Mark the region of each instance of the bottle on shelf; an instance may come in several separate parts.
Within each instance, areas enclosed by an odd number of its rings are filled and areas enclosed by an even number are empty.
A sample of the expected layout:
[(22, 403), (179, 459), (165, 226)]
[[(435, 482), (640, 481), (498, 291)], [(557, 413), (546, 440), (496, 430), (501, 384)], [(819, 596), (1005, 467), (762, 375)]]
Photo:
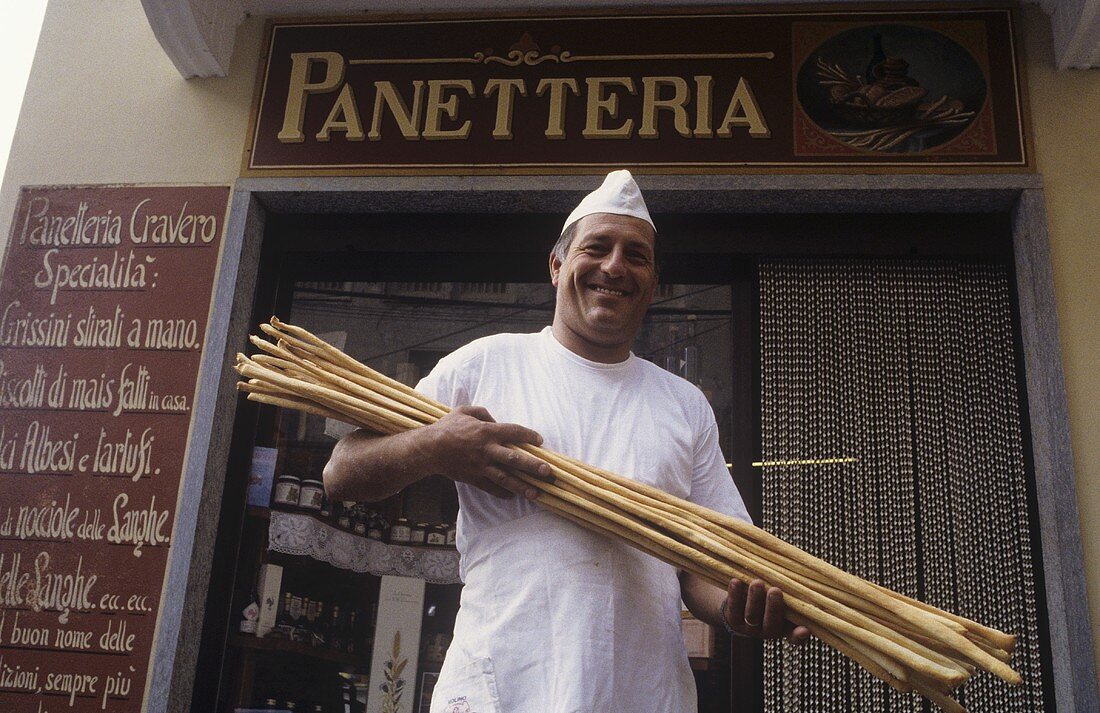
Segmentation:
[(356, 503), (354, 509), (354, 514), (352, 518), (353, 530), (357, 535), (366, 536), (367, 532), (367, 511), (365, 506), (361, 503)]
[(248, 604), (242, 612), (242, 619), (239, 624), (239, 630), (241, 633), (254, 635), (257, 633), (260, 610), (259, 604), (260, 600), (255, 583), (251, 591)]
[(316, 601), (315, 606), (314, 618), (311, 623), (311, 645), (315, 647), (324, 646), (327, 636), (327, 621), (325, 617), (324, 601)]
[(276, 616), (276, 622), (273, 635), (278, 637), (291, 638), (294, 628), (294, 622), (291, 616), (292, 604), (292, 596), (291, 592), (287, 591), (283, 593), (282, 602)]
[(298, 595), (291, 595), (290, 616), (289, 614), (291, 624), (290, 628), (289, 637), (293, 640), (299, 637), (299, 632), (304, 621), (303, 612), (303, 598)]
[(339, 503), (339, 509), (337, 519), (337, 523), (340, 528), (350, 532), (353, 528), (352, 518), (354, 513), (354, 502), (348, 501), (343, 501)]
[(356, 640), (357, 628), (357, 610), (352, 610), (349, 614), (348, 625), (346, 632), (345, 649), (348, 654), (354, 655), (357, 650)]
[(334, 604), (332, 608), (326, 633), (326, 644), (328, 648), (335, 650), (344, 650), (344, 633), (342, 629), (344, 622), (342, 618), (340, 608), (338, 604)]
[(371, 510), (367, 523), (367, 537), (374, 540), (381, 541), (384, 539), (385, 531), (385, 522), (378, 512)]

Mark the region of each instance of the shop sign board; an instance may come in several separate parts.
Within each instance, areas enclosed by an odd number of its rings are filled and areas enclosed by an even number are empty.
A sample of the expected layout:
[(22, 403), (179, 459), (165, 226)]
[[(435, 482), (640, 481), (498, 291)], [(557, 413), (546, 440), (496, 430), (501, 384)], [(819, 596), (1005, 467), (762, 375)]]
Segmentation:
[(270, 25), (243, 169), (245, 174), (527, 173), (600, 172), (613, 165), (654, 172), (722, 172), (809, 169), (816, 171), (1032, 170), (1012, 9), (987, 7), (974, 9), (889, 9), (671, 12), (644, 14), (277, 22)]
[(173, 535), (175, 512), (229, 198), (229, 187), (59, 186), (23, 188), (17, 204), (0, 280), (0, 707), (8, 713), (53, 711), (134, 713), (141, 710)]

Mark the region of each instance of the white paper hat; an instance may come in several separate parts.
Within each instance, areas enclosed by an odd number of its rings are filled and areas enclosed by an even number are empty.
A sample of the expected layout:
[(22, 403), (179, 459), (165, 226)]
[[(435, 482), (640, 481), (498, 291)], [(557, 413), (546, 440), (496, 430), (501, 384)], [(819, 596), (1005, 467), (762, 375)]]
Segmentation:
[(608, 174), (600, 187), (586, 196), (569, 215), (562, 229), (562, 233), (577, 220), (591, 214), (604, 213), (632, 216), (643, 220), (656, 230), (638, 186), (628, 170), (617, 170)]

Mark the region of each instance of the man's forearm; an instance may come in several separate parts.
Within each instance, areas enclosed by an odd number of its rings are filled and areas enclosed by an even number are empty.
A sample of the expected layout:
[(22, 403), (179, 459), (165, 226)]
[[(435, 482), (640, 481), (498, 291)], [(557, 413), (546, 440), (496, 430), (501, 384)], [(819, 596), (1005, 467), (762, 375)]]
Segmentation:
[(390, 436), (379, 436), (359, 429), (341, 439), (334, 448), (323, 474), (326, 491), (332, 500), (376, 501), (384, 499), (398, 492), (405, 487), (432, 474), (438, 469), (434, 455), (426, 442), (430, 437), (422, 428)]
[(727, 592), (721, 588), (692, 573), (682, 572), (680, 576), (682, 598), (692, 615), (720, 631), (725, 630), (721, 618), (721, 608), (726, 598)]
[(381, 500), (426, 477), (437, 474), (480, 488), (500, 497), (510, 497), (515, 493), (531, 499), (537, 498), (538, 490), (517, 476), (523, 474), (547, 481), (554, 480), (549, 465), (516, 447), (529, 444), (541, 446), (542, 438), (535, 431), (516, 424), (496, 423), (484, 408), (462, 405), (433, 424), (391, 436), (375, 436), (360, 429), (339, 440), (324, 470), (324, 483), (330, 498), (338, 500), (374, 501)]

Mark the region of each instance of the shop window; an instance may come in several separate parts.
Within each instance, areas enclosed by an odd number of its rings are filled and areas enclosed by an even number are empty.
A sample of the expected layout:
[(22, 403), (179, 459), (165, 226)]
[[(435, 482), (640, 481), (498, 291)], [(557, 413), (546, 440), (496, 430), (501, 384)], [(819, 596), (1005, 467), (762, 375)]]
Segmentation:
[[(900, 581), (878, 554), (847, 560), (851, 546), (839, 528), (824, 545), (847, 566), (875, 565), (871, 576), (917, 596), (946, 595), (941, 604), (953, 609), (975, 599), (972, 593), (954, 594), (928, 573), (947, 566), (951, 576), (982, 583), (981, 574), (954, 561), (921, 560), (935, 552), (968, 547), (965, 537), (932, 532), (944, 516), (933, 457), (902, 448), (891, 438), (850, 439), (857, 416), (882, 428), (907, 429), (935, 446), (937, 425), (918, 420), (914, 406), (957, 408), (903, 380), (853, 406), (853, 418), (820, 419), (839, 407), (833, 380), (843, 374), (865, 385), (896, 371), (919, 376), (920, 354), (898, 351), (890, 369), (863, 368), (851, 358), (852, 344), (836, 340), (871, 314), (895, 331), (916, 328), (916, 315), (888, 311), (908, 293), (880, 276), (869, 281), (898, 299), (871, 299), (853, 314), (850, 285), (815, 294), (812, 280), (777, 299), (776, 278), (795, 261), (806, 274), (845, 262), (876, 260), (895, 265), (949, 264), (998, 272), (996, 288), (971, 290), (976, 295), (998, 294), (996, 325), (1004, 383), (1019, 383), (1019, 367), (1008, 364), (1018, 351), (1012, 300), (1011, 252), (1003, 219), (995, 216), (711, 216), (667, 216), (662, 222), (662, 281), (634, 349), (635, 353), (698, 384), (712, 403), (733, 477), (757, 523), (780, 529), (813, 552), (813, 540), (799, 540), (817, 510), (793, 524), (795, 503), (849, 507), (850, 493), (865, 493), (849, 481), (868, 468), (880, 477), (897, 478), (919, 470), (923, 491), (876, 490), (869, 527), (894, 534), (867, 546), (919, 564), (915, 590), (908, 569)], [(385, 502), (366, 505), (329, 503), (324, 513), (279, 503), (251, 506), (243, 519), (223, 512), (220, 552), (237, 552), (230, 593), (212, 586), (203, 659), (220, 684), (195, 688), (202, 709), (229, 713), (238, 707), (290, 700), (344, 713), (354, 713), (370, 692), (371, 650), (382, 573), (336, 550), (335, 540), (413, 564), (427, 554), (458, 557), (445, 548), (409, 547), (392, 533), (399, 519), (435, 526), (453, 524), (458, 504), (450, 481), (434, 477)], [(447, 233), (479, 222), (442, 216), (352, 217), (333, 222), (332, 250), (317, 250), (327, 236), (311, 234), (315, 219), (282, 217), (270, 230), (285, 240), (256, 306), (258, 320), (273, 312), (324, 336), (373, 368), (413, 385), (445, 354), (475, 338), (503, 331), (531, 332), (551, 323), (555, 293), (545, 277), (546, 244), (524, 243), (532, 217), (486, 216), (508, 251), (471, 237), (469, 252), (444, 252), (456, 243)], [(693, 662), (702, 713), (737, 710), (878, 710), (891, 695), (839, 657), (788, 651), (782, 646), (719, 637)], [(257, 445), (275, 449), (273, 475), (317, 476), (341, 427), (324, 419), (242, 406), (235, 437), (242, 453)], [(281, 564), (286, 582), (276, 595), (285, 610), (286, 593), (321, 602), (330, 619), (314, 633), (264, 641), (235, 630), (220, 638), (215, 620), (221, 615), (233, 630), (248, 602), (259, 596), (261, 566)], [(1005, 626), (1025, 635), (1031, 688), (1013, 690), (1001, 710), (1053, 710), (1041, 571), (1020, 566), (1010, 593), (1027, 602)], [(415, 661), (410, 657), (407, 693), (421, 705), (453, 625), (461, 586), (436, 577), (425, 586)], [(1011, 500), (1014, 528), (1006, 540), (1020, 559), (1040, 562), (1027, 432), (1017, 431)], [(824, 476), (806, 465), (795, 475), (761, 466), (771, 459), (825, 459), (859, 457), (859, 466), (831, 463)], [(437, 240), (436, 251), (402, 252), (394, 244), (409, 225)], [(979, 419), (977, 411), (954, 411), (980, 432), (1012, 410), (996, 406)], [(911, 496), (917, 533), (893, 522), (896, 504)], [(295, 549), (286, 545), (293, 530), (313, 534), (311, 546)], [(243, 475), (229, 472), (226, 492), (247, 489)], [(860, 355), (887, 346), (884, 336), (871, 336)], [(799, 490), (826, 482), (832, 490), (815, 496)], [(347, 233), (373, 236), (351, 246), (340, 236)], [(990, 695), (978, 680), (969, 685), (978, 697)], [(792, 427), (811, 441), (788, 442)], [(1026, 403), (1010, 414), (1019, 428)], [(895, 404), (897, 413), (876, 412), (883, 403)], [(776, 384), (799, 385), (792, 393)], [(899, 707), (921, 706), (908, 698)]]

